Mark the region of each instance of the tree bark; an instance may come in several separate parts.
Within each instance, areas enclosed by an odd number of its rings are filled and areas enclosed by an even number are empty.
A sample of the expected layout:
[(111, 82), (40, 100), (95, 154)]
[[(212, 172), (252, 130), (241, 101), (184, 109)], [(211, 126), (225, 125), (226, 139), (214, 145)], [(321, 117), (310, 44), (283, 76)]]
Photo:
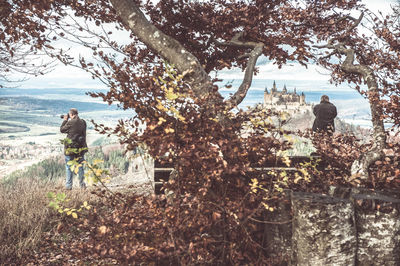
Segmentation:
[(361, 65), (354, 65), (354, 50), (350, 49), (340, 48), (340, 51), (346, 55), (346, 58), (342, 65), (342, 69), (346, 72), (353, 73), (361, 75), (366, 82), (368, 87), (368, 96), (372, 118), (373, 130), (373, 144), (370, 150), (362, 155), (359, 159), (353, 162), (351, 169), (352, 176), (357, 176), (363, 179), (368, 179), (368, 169), (370, 165), (384, 156), (383, 150), (386, 144), (386, 137), (383, 120), (382, 119), (383, 112), (379, 105), (380, 101), (378, 86), (373, 70), (367, 66)]
[[(147, 20), (140, 8), (133, 1), (125, 0), (110, 0), (114, 8), (124, 23), (135, 35), (141, 41), (147, 46), (176, 67), (180, 73), (184, 75), (185, 80), (191, 87), (196, 98), (202, 101), (203, 105), (202, 107), (205, 112), (210, 114), (221, 122), (222, 126), (228, 126), (230, 120), (225, 113), (226, 110), (230, 110), (238, 105), (246, 95), (251, 83), (255, 64), (258, 58), (262, 53), (263, 43), (244, 42), (244, 44), (238, 40), (233, 40), (232, 45), (254, 48), (248, 55), (250, 57), (248, 65), (245, 75), (245, 80), (233, 97), (224, 103), (223, 98), (220, 93), (213, 88), (213, 84), (211, 78), (194, 55), (184, 48), (185, 47), (172, 37), (165, 34), (154, 26), (151, 22)], [(218, 106), (224, 106), (224, 108), (218, 108)]]
[(187, 50), (175, 39), (165, 34), (151, 23), (145, 16), (138, 6), (133, 1), (127, 0), (110, 0), (114, 8), (126, 26), (134, 33), (136, 37), (148, 47), (174, 66), (184, 77), (184, 79), (190, 86), (196, 99), (199, 100), (201, 111), (209, 116), (217, 119), (223, 127), (228, 127), (231, 123), (229, 118), (220, 106), (223, 106), (223, 98), (218, 91), (214, 90), (212, 80), (195, 56)]
[(241, 84), (235, 94), (231, 96), (228, 100), (225, 101), (227, 111), (239, 105), (247, 94), (252, 82), (253, 75), (257, 60), (262, 54), (264, 46), (263, 42), (258, 42), (244, 41), (240, 39), (243, 37), (243, 32), (240, 32), (233, 37), (231, 41), (227, 42), (222, 42), (214, 41), (220, 45), (240, 47), (249, 48), (253, 50), (249, 53), (242, 56), (249, 58), (246, 68), (243, 80)]
[(293, 225), (292, 252), (292, 265), (355, 265), (356, 242), (357, 244), (354, 222), (354, 211), (352, 202), (347, 199), (340, 199), (324, 195), (309, 193), (293, 192), (291, 201), (293, 210)]

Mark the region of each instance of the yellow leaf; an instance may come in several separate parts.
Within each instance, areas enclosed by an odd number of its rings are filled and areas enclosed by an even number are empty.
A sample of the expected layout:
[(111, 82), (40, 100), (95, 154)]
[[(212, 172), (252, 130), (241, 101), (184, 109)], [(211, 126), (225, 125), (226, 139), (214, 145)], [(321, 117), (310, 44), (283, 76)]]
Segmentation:
[(177, 117), (180, 121), (184, 122), (185, 120), (185, 119), (182, 115), (178, 114)]
[(159, 117), (158, 125), (160, 125), (164, 122), (166, 122), (166, 119), (165, 119), (161, 117)]
[(302, 178), (298, 173), (295, 173), (295, 176), (294, 183), (297, 184), (299, 180), (303, 179)]
[(95, 165), (101, 163), (102, 163), (105, 161), (101, 159), (96, 159), (93, 161), (93, 165), (94, 163)]
[(166, 94), (166, 97), (167, 99), (172, 101), (180, 97), (179, 96), (179, 95), (174, 93), (172, 88), (169, 88), (169, 89)]
[(76, 219), (78, 218), (78, 215), (74, 212), (73, 211), (72, 216), (75, 220)]
[(163, 105), (162, 105), (161, 101), (156, 107), (158, 109), (165, 112), (169, 110)]
[(164, 131), (168, 134), (169, 133), (174, 133), (174, 129), (170, 128), (166, 128)]

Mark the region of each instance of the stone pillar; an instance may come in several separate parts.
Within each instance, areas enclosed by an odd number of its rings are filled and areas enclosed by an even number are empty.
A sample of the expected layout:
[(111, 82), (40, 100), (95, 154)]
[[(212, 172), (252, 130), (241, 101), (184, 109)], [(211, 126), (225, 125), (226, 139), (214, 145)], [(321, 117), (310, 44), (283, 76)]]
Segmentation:
[(355, 216), (357, 235), (357, 250), (356, 259), (357, 265), (400, 265), (400, 191), (373, 191), (369, 189), (361, 188), (331, 187), (330, 191), (330, 195), (341, 198), (349, 199), (354, 202), (355, 210)]
[(292, 253), (291, 264), (300, 266), (305, 265), (342, 265), (344, 266), (355, 265), (355, 258), (357, 243), (354, 221), (354, 208), (352, 202), (348, 199), (341, 199), (319, 194), (295, 192), (293, 192), (291, 198), (293, 213), (293, 220)]
[(390, 197), (373, 193), (372, 195), (364, 194), (352, 194), (355, 203), (356, 225), (358, 238), (357, 265), (380, 265), (391, 266), (400, 265), (400, 217), (399, 212), (400, 208), (400, 200)]

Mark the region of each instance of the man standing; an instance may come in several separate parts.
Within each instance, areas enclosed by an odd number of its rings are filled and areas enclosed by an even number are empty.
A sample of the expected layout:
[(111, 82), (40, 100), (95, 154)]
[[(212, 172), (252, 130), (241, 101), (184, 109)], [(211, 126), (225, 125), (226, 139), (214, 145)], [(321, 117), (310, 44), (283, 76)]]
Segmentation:
[(316, 117), (313, 124), (312, 130), (315, 132), (326, 132), (330, 135), (332, 135), (335, 130), (334, 121), (334, 119), (337, 115), (337, 111), (336, 106), (329, 102), (329, 98), (326, 94), (321, 97), (321, 102), (314, 107), (313, 112)]
[(71, 166), (69, 162), (75, 160), (77, 164), (81, 165), (79, 169), (78, 173), (80, 186), (82, 188), (86, 188), (86, 185), (84, 181), (84, 172), (82, 164), (84, 160), (84, 154), (87, 150), (86, 135), (86, 122), (78, 117), (78, 110), (72, 107), (67, 115), (62, 116), (64, 119), (60, 128), (61, 133), (66, 133), (67, 137), (64, 143), (64, 150), (66, 165), (66, 189), (71, 190), (73, 182), (73, 173), (71, 170)]

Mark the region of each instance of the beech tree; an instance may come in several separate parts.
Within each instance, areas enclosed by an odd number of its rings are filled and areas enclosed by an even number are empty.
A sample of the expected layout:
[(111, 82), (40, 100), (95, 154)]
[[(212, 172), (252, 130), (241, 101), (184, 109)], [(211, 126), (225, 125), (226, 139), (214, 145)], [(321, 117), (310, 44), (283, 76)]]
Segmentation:
[[(89, 1), (69, 0), (14, 1), (0, 0), (1, 6), (8, 6), (17, 12), (7, 12), (3, 22), (5, 43), (16, 43), (22, 36), (27, 43), (45, 51), (62, 62), (83, 68), (108, 86), (108, 93), (91, 92), (92, 97), (100, 97), (109, 104), (116, 103), (122, 108), (135, 110), (134, 116), (112, 128), (105, 125), (97, 125), (97, 130), (105, 134), (117, 134), (130, 151), (143, 143), (152, 157), (174, 164), (175, 176), (164, 186), (175, 193), (167, 202), (163, 197), (153, 201), (135, 196), (122, 203), (111, 202), (110, 207), (118, 206), (110, 217), (91, 217), (96, 229), (90, 229), (90, 239), (85, 247), (101, 256), (114, 258), (126, 263), (157, 260), (163, 262), (187, 264), (266, 264), (283, 258), (271, 258), (264, 248), (265, 213), (277, 207), (278, 200), (285, 188), (320, 191), (332, 184), (347, 182), (339, 177), (324, 179), (323, 175), (313, 177), (307, 172), (315, 167), (307, 165), (301, 175), (291, 175), (255, 172), (253, 163), (261, 165), (268, 161), (287, 160), (281, 156), (281, 151), (289, 148), (288, 133), (268, 122), (268, 117), (275, 115), (269, 110), (236, 110), (251, 86), (253, 76), (257, 73), (257, 61), (262, 55), (279, 67), (293, 61), (306, 66), (318, 58), (320, 64), (332, 69), (333, 82), (350, 81), (360, 85), (362, 77), (367, 81), (376, 141), (366, 155), (359, 160), (352, 152), (354, 169), (363, 176), (371, 163), (379, 159), (386, 140), (382, 120), (386, 116), (398, 125), (398, 79), (395, 75), (398, 68), (392, 59), (395, 54), (397, 41), (386, 29), (385, 21), (375, 20), (377, 36), (389, 45), (387, 53), (372, 45), (356, 31), (359, 21), (349, 17), (351, 11), (363, 9), (357, 0), (298, 1), (294, 0), (251, 1), (194, 1), (186, 0), (157, 2), (132, 0)], [(243, 69), (242, 84), (225, 100), (219, 92), (218, 71), (236, 67)], [(68, 39), (90, 49), (93, 57), (80, 57), (77, 63), (65, 50), (58, 50), (52, 46), (57, 39)], [(321, 47), (334, 51), (320, 58), (315, 46), (325, 42), (329, 43)], [(347, 57), (339, 64), (328, 60), (334, 56), (343, 54)], [(122, 29), (130, 33), (129, 39), (121, 41), (118, 36)], [(343, 136), (342, 141), (358, 147), (352, 139)], [(354, 66), (353, 53), (360, 57), (358, 66)], [(155, 232), (152, 237), (139, 237), (144, 232)], [(370, 70), (382, 72), (382, 79)], [(78, 254), (82, 247), (70, 247)], [(17, 33), (11, 27), (18, 22)], [(350, 155), (341, 150), (339, 156)], [(133, 210), (139, 202), (141, 207)]]
[[(399, 80), (399, 40), (398, 18), (395, 14), (384, 17), (365, 10), (358, 18), (348, 17), (353, 22), (343, 36), (328, 39), (327, 44), (314, 47), (329, 51), (326, 55), (319, 57), (319, 63), (332, 71), (332, 80), (337, 83), (346, 81), (355, 85), (356, 90), (367, 98), (370, 105), (372, 124), (372, 145), (366, 150), (352, 163), (350, 179), (360, 178), (366, 180), (369, 176), (369, 169), (372, 164), (380, 160), (385, 156), (384, 149), (389, 147), (387, 143), (387, 130), (385, 130), (384, 122), (391, 123), (388, 129), (397, 132), (399, 123), (398, 118), (399, 94), (400, 85)], [(362, 26), (369, 31), (362, 34), (351, 34)]]

